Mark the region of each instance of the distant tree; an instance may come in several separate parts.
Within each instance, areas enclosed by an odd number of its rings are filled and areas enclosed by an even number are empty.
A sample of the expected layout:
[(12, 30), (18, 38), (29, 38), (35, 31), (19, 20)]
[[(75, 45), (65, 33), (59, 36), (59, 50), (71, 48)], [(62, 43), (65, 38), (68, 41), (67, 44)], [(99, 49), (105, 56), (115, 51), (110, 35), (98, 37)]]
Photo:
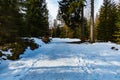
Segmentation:
[[(58, 37), (59, 29), (59, 27), (56, 19), (54, 19), (54, 23), (53, 24), (54, 28), (54, 32), (53, 36), (56, 37)], [(58, 32), (57, 33), (57, 31), (58, 31)]]
[(56, 36), (54, 37), (60, 37), (61, 29), (58, 25), (56, 28)]
[(60, 37), (65, 38), (73, 38), (74, 37), (73, 34), (74, 31), (69, 27), (68, 27), (65, 23), (61, 29), (61, 32)]
[(115, 25), (117, 18), (117, 14), (116, 5), (114, 1), (110, 0), (104, 0), (104, 1), (103, 5), (100, 10), (99, 23), (97, 29), (97, 33), (98, 31), (97, 35), (97, 39), (103, 41), (114, 41), (115, 38), (114, 35), (117, 28), (116, 27), (116, 23)]
[(49, 27), (48, 18), (48, 11), (46, 5), (46, 0), (26, 0), (26, 17), (25, 15), (26, 23), (25, 31), (26, 29), (25, 33), (26, 31), (26, 36), (32, 36), (37, 37), (45, 35), (43, 34), (48, 34)]
[(73, 38), (73, 32), (74, 32), (71, 28), (67, 27), (67, 25), (62, 23), (62, 25), (60, 24), (55, 27), (51, 29), (50, 30), (52, 34), (52, 37), (56, 37), (65, 38)]
[(89, 28), (89, 23), (87, 19), (87, 18), (84, 17), (84, 34), (87, 41), (89, 38), (89, 31), (90, 33)]
[(94, 38), (97, 39), (97, 29), (99, 22), (99, 14), (97, 12), (95, 20), (94, 31), (95, 31), (94, 34)]
[(116, 26), (117, 26), (117, 30), (115, 32), (115, 36), (114, 34), (115, 38), (115, 41), (120, 44), (120, 0), (119, 3), (117, 7), (117, 17), (118, 15)]
[(64, 24), (62, 28), (61, 26), (61, 30), (60, 37), (63, 38), (73, 38), (73, 33), (74, 31), (65, 24)]

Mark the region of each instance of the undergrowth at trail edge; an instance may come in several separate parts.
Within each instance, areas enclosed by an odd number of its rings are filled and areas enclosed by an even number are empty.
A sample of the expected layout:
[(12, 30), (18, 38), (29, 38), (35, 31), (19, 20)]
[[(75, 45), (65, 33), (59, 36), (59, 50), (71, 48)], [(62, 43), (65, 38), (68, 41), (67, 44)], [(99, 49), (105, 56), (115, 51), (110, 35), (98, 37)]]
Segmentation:
[[(0, 51), (0, 57), (4, 56), (2, 55), (7, 56), (5, 57), (9, 60), (15, 60), (19, 59), (19, 56), (24, 53), (27, 47), (30, 47), (31, 50), (34, 50), (38, 48), (39, 46), (39, 45), (35, 43), (33, 39), (20, 39), (15, 42), (13, 43), (7, 43), (1, 46), (0, 45), (0, 50), (3, 50), (1, 51)], [(2, 51), (8, 51), (9, 49), (12, 54), (4, 54)], [(4, 59), (3, 57), (2, 59)]]

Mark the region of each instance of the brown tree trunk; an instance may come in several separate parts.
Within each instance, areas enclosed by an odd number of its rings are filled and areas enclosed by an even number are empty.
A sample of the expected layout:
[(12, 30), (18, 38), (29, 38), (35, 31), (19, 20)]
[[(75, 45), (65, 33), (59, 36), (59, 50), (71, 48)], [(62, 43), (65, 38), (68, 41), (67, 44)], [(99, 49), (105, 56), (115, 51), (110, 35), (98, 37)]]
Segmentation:
[(82, 15), (82, 21), (81, 34), (81, 42), (85, 42), (85, 32), (84, 19), (84, 4), (82, 7), (81, 17)]
[(90, 20), (91, 18), (90, 29), (90, 43), (94, 43), (95, 42), (94, 37), (94, 0), (91, 0), (91, 15)]

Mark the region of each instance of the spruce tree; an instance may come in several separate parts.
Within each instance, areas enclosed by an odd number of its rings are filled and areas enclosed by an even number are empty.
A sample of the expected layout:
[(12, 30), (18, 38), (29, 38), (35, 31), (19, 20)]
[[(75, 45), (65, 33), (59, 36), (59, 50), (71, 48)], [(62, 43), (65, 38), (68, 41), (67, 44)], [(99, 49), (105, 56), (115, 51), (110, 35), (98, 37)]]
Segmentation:
[[(74, 30), (78, 29), (76, 30), (80, 29), (78, 30), (80, 31), (82, 24), (83, 20), (82, 22), (82, 17), (81, 13), (82, 15), (82, 10), (83, 8), (82, 7), (84, 6), (84, 2), (87, 0), (63, 0), (59, 1), (59, 16), (60, 14), (63, 19), (66, 25), (75, 31), (74, 33), (74, 37), (76, 37), (76, 32), (78, 32)], [(79, 32), (79, 36), (81, 33), (82, 32)], [(80, 36), (79, 37), (80, 39)]]
[(46, 7), (46, 1), (44, 0), (26, 0), (26, 17), (25, 15), (26, 23), (25, 31), (26, 29), (25, 33), (26, 31), (26, 36), (31, 36), (38, 37), (43, 35), (47, 33), (48, 33), (48, 27), (49, 29), (48, 24), (48, 11)]
[[(33, 40), (25, 39), (22, 38), (21, 40), (21, 38), (22, 32), (21, 32), (24, 25), (24, 22), (22, 22), (26, 19), (23, 16), (23, 14), (21, 10), (22, 7), (21, 2), (20, 0), (0, 0), (0, 50), (7, 51), (10, 49), (12, 49), (9, 51), (13, 54), (12, 55), (4, 55), (5, 56), (8, 58), (6, 59), (14, 60), (19, 59), (19, 55), (23, 53), (28, 46), (32, 49), (30, 50), (34, 50), (34, 49), (38, 48), (38, 45), (36, 43), (35, 44)], [(1, 52), (2, 56), (3, 54)]]
[(116, 24), (117, 28), (117, 30), (115, 32), (115, 36), (114, 34), (115, 38), (115, 41), (120, 44), (120, 1), (117, 7), (117, 16), (118, 16)]
[(114, 1), (108, 0), (104, 0), (104, 2), (100, 10), (99, 23), (97, 29), (97, 33), (98, 31), (97, 35), (97, 39), (103, 41), (114, 41), (115, 37), (114, 38), (114, 34), (116, 30), (117, 29), (115, 24), (117, 19), (116, 5)]
[(69, 28), (70, 27), (74, 29), (76, 27), (80, 26), (81, 24), (79, 23), (83, 21), (81, 21), (82, 15), (81, 14), (82, 10), (82, 6), (85, 4), (83, 2), (86, 0), (61, 0), (59, 3), (59, 13), (62, 17), (66, 24), (66, 26), (67, 24)]
[(19, 37), (18, 33), (19, 29), (22, 25), (22, 14), (20, 12), (19, 5), (19, 1), (17, 0), (0, 0), (0, 44), (6, 43), (13, 42), (15, 41), (17, 37)]

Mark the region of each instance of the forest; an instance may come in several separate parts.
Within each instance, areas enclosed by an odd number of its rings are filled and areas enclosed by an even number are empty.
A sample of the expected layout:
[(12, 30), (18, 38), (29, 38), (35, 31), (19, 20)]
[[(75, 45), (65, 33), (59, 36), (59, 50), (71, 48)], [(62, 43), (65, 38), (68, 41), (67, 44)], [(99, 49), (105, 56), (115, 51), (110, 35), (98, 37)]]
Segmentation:
[[(90, 41), (91, 32), (95, 33), (93, 35), (93, 42), (106, 42), (110, 41), (119, 44), (120, 42), (120, 0), (117, 4), (114, 0), (104, 0), (99, 12), (97, 13), (95, 19), (93, 14), (93, 21), (92, 23), (91, 18), (85, 17), (84, 8), (85, 7), (88, 0), (62, 0), (58, 1), (59, 5), (59, 8), (57, 18), (54, 20), (53, 27), (49, 27), (49, 12), (47, 8), (47, 5), (46, 0), (0, 0), (0, 56), (5, 55), (1, 52), (10, 50), (13, 54), (12, 56), (8, 55), (7, 58), (11, 60), (19, 59), (19, 55), (23, 53), (28, 46), (33, 50), (37, 48), (38, 48), (38, 44), (34, 43), (34, 40), (29, 38), (34, 37), (41, 38), (44, 36), (48, 36), (53, 38), (57, 37), (62, 38), (77, 38), (81, 39), (81, 43), (82, 42)], [(90, 26), (93, 22), (93, 31), (92, 32)], [(94, 14), (95, 13), (91, 11), (93, 10), (92, 8), (90, 12)], [(96, 2), (91, 2), (92, 5)], [(50, 42), (48, 40), (46, 43)], [(90, 0), (93, 1), (95, 0)]]

